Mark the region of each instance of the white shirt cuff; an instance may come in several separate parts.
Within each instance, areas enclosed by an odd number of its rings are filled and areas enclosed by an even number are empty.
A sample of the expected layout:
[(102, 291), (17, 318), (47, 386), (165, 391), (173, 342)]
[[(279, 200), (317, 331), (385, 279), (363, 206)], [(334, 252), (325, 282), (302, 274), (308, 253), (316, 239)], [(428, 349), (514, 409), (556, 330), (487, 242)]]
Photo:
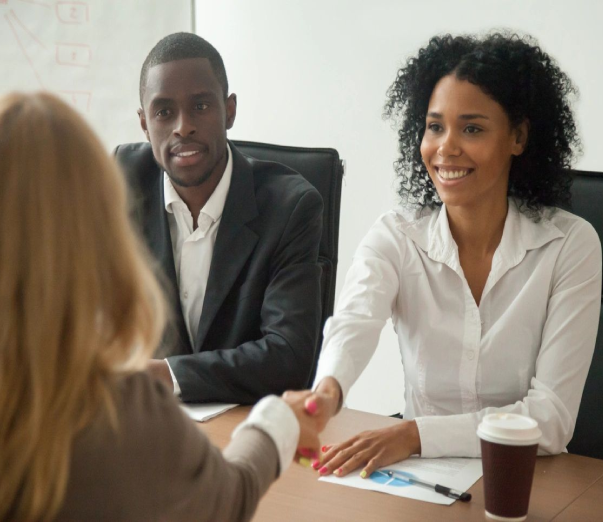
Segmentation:
[(180, 397), (181, 395), (181, 390), (178, 382), (176, 379), (175, 375), (172, 370), (167, 359), (164, 359), (168, 366), (171, 376), (173, 384), (173, 389), (174, 387), (173, 393), (175, 396)]
[(274, 442), (278, 452), (279, 460), (279, 475), (283, 473), (289, 466), (295, 454), (299, 440), (300, 428), (297, 418), (286, 402), (277, 396), (272, 395), (264, 398), (255, 405), (245, 421), (238, 425), (231, 435), (233, 439), (242, 428), (253, 427), (259, 429), (268, 435)]

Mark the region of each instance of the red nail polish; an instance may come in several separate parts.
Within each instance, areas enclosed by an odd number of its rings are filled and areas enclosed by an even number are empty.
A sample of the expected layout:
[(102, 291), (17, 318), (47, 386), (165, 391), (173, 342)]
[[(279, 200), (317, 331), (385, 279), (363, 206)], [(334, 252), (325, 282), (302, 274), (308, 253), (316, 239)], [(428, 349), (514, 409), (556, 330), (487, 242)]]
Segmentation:
[(314, 460), (311, 465), (312, 465), (312, 468), (316, 470), (319, 469), (321, 464), (319, 460)]
[(324, 465), (321, 469), (320, 467), (319, 474), (323, 475), (327, 473), (328, 472), (328, 468), (325, 466)]
[(343, 468), (340, 468), (338, 469), (334, 472), (337, 476), (340, 476), (343, 470), (341, 469)]
[(327, 451), (328, 451), (329, 447), (328, 449), (328, 446), (324, 445), (325, 446), (322, 446), (321, 450), (323, 453)]
[(306, 448), (298, 448), (298, 453), (305, 457), (311, 457), (313, 456), (311, 450), (310, 450)]
[(315, 401), (313, 400), (311, 400), (307, 402), (305, 406), (307, 412), (311, 414), (313, 414), (315, 413), (317, 409), (317, 405)]

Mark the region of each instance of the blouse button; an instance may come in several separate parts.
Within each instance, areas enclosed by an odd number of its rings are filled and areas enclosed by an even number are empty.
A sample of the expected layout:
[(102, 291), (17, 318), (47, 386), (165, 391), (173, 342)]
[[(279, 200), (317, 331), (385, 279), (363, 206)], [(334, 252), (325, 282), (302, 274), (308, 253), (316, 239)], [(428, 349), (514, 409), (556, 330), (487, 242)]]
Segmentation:
[(475, 355), (475, 352), (473, 350), (469, 350), (466, 355), (469, 360), (473, 360)]

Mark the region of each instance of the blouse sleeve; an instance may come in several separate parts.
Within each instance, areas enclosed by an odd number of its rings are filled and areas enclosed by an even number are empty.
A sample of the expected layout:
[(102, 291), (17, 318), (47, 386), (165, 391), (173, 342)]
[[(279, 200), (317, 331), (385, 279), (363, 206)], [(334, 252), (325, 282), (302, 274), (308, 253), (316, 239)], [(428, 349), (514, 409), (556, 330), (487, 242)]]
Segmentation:
[(498, 408), (489, 407), (477, 412), (446, 416), (416, 417), (421, 439), (422, 456), (430, 458), (446, 456), (479, 457), (481, 452), (476, 430), (483, 417), (489, 413), (508, 412), (530, 416), (537, 421), (543, 434), (539, 446), (540, 454), (557, 454), (563, 451), (572, 437), (583, 391), (594, 349), (598, 327), (601, 301), (601, 274), (602, 266), (600, 241), (592, 226), (583, 221), (570, 232), (558, 257), (553, 277), (547, 315), (542, 334), (541, 344), (528, 394), (521, 401)]
[(395, 222), (390, 213), (379, 219), (364, 238), (355, 253), (352, 265), (347, 274), (334, 316), (329, 319), (325, 325), (323, 346), (314, 383), (314, 387), (324, 378), (328, 376), (334, 377), (339, 383), (345, 399), (352, 385), (367, 365), (376, 350), (380, 334), (387, 320), (391, 317), (399, 286), (399, 269), (401, 261), (400, 244), (396, 241)]

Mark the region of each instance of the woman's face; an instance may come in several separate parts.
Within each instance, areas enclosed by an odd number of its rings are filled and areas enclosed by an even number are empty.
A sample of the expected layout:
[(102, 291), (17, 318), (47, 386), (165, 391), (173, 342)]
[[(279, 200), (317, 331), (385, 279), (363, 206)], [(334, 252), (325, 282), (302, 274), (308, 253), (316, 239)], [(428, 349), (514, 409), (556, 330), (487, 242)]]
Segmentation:
[(421, 153), (424, 163), (442, 201), (449, 207), (499, 204), (506, 199), (512, 156), (522, 154), (527, 136), (527, 123), (521, 124), (517, 129), (512, 128), (509, 119), (501, 105), (488, 96), (477, 86), (463, 80), (458, 80), (453, 74), (442, 78), (436, 85), (431, 96), (426, 117), (426, 128), (421, 145)]

